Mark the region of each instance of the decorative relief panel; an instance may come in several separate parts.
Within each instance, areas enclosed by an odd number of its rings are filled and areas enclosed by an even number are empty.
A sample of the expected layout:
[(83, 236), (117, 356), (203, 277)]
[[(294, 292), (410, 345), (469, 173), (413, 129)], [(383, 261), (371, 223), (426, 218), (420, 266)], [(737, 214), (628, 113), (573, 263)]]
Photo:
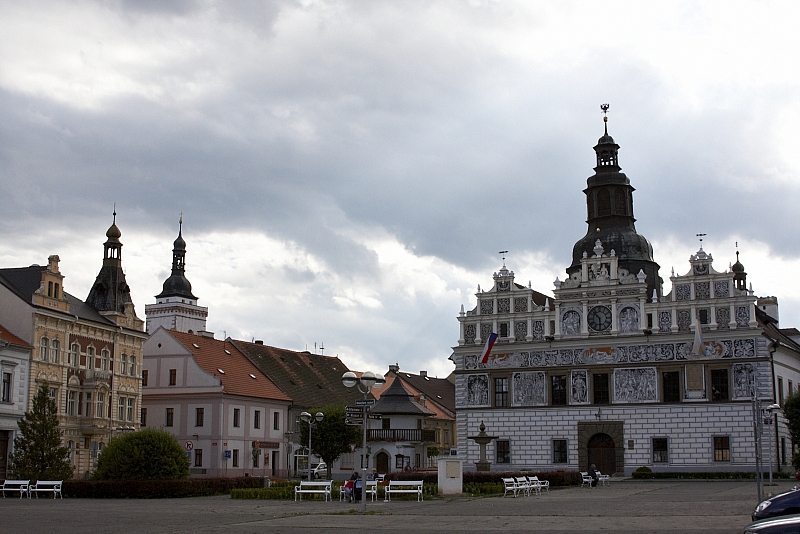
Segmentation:
[(510, 311), (510, 299), (508, 298), (499, 298), (501, 299), (497, 299), (498, 313), (509, 313)]
[(571, 381), (570, 396), (570, 400), (569, 404), (588, 404), (588, 378), (586, 370), (572, 370), (570, 379)]
[(512, 378), (512, 402), (514, 406), (539, 406), (547, 404), (546, 399), (545, 373), (540, 371), (533, 372), (523, 372), (513, 373)]
[(527, 334), (527, 321), (516, 321), (514, 324), (514, 329), (515, 341), (525, 341)]
[(542, 340), (544, 336), (544, 321), (540, 320), (534, 320), (532, 323), (532, 334), (534, 340)]
[(752, 397), (753, 388), (755, 384), (755, 379), (756, 369), (754, 364), (750, 363), (738, 363), (733, 365), (733, 400), (748, 399)]
[(680, 301), (683, 300), (690, 300), (691, 296), (690, 284), (676, 284), (675, 288), (676, 296), (676, 300)]
[(488, 406), (489, 404), (489, 379), (487, 374), (474, 374), (467, 377), (467, 406), (475, 407)]
[(729, 329), (730, 317), (730, 310), (727, 306), (723, 307), (716, 308), (716, 313), (715, 311), (717, 325), (719, 330)]
[(749, 306), (736, 306), (736, 323), (738, 327), (748, 327), (750, 319), (750, 315)]
[(610, 347), (600, 347), (580, 349), (552, 349), (533, 351), (523, 351), (504, 354), (497, 354), (485, 364), (478, 363), (478, 354), (465, 356), (465, 370), (471, 370), (481, 368), (508, 368), (581, 366), (604, 365), (626, 363), (657, 363), (661, 362), (739, 358), (756, 358), (756, 339), (752, 338), (745, 339), (704, 341), (702, 355), (695, 355), (692, 350), (693, 341), (685, 342), (644, 344)]
[(691, 324), (691, 314), (690, 310), (677, 310), (677, 316), (678, 330), (682, 332), (689, 332)]
[(489, 315), (494, 313), (494, 309), (493, 300), (489, 299), (481, 300), (480, 304), (481, 314), (484, 315)]
[(514, 298), (514, 313), (522, 313), (527, 312), (527, 297), (521, 298)]
[(695, 295), (696, 299), (710, 299), (710, 282), (697, 282), (695, 285)]
[(659, 332), (663, 333), (667, 333), (671, 331), (671, 323), (672, 319), (670, 311), (660, 311), (658, 315)]
[(464, 338), (465, 344), (474, 344), (476, 335), (476, 324), (466, 324), (464, 328)]
[(561, 334), (565, 336), (575, 336), (580, 334), (581, 330), (581, 316), (579, 312), (575, 310), (568, 310), (563, 313), (561, 321)]
[(636, 332), (639, 328), (639, 315), (638, 306), (626, 305), (621, 310), (619, 313), (618, 325), (619, 323), (619, 331), (622, 333), (627, 333)]
[(614, 377), (613, 400), (616, 403), (631, 403), (654, 402), (657, 400), (657, 376), (656, 369), (651, 367), (645, 368), (622, 368), (614, 370)]
[(481, 326), (481, 341), (484, 342), (486, 341), (492, 332), (492, 324), (486, 323), (482, 323)]
[(685, 367), (685, 377), (684, 400), (701, 400), (707, 398), (705, 383), (705, 368), (703, 364), (687, 364)]
[(722, 298), (730, 296), (729, 289), (729, 285), (728, 281), (714, 281), (714, 294), (716, 298)]
[(620, 296), (629, 295), (634, 295), (639, 293), (641, 289), (624, 289), (622, 290), (618, 290), (617, 289), (616, 294)]

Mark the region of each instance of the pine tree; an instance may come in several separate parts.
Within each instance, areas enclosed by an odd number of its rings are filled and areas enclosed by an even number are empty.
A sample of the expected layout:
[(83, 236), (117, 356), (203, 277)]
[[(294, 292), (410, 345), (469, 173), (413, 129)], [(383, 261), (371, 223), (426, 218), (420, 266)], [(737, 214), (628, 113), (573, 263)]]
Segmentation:
[(69, 461), (67, 447), (61, 445), (61, 433), (58, 428), (57, 408), (54, 400), (49, 397), (47, 387), (42, 385), (33, 400), (33, 407), (19, 422), (20, 434), (14, 439), (14, 451), (11, 457), (9, 468), (10, 477), (19, 479), (42, 480), (62, 480), (72, 478), (73, 468)]

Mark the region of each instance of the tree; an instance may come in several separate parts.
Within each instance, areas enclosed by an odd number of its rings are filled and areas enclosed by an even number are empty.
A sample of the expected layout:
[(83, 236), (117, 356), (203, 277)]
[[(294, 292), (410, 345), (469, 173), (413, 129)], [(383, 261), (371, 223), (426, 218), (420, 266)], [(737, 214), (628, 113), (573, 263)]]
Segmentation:
[[(311, 415), (321, 412), (325, 415), (323, 420), (315, 423), (312, 432), (312, 442), (311, 446), (312, 452), (321, 458), (327, 464), (327, 480), (331, 479), (332, 464), (344, 453), (350, 452), (350, 443), (360, 443), (362, 439), (362, 431), (361, 426), (352, 426), (345, 423), (346, 416), (344, 406), (331, 404), (319, 409), (310, 410)], [(309, 425), (301, 421), (300, 426), (300, 441), (303, 445), (308, 443), (308, 431)]]
[(58, 428), (57, 408), (54, 400), (50, 398), (47, 386), (42, 385), (33, 400), (32, 408), (18, 424), (20, 432), (14, 441), (14, 450), (9, 463), (9, 476), (13, 478), (35, 480), (63, 480), (72, 478), (74, 468), (69, 461), (69, 449), (61, 444), (61, 433)]
[(189, 476), (189, 459), (175, 437), (166, 431), (154, 429), (145, 429), (131, 433), (127, 433), (111, 440), (98, 457), (97, 465), (93, 477), (98, 479), (177, 479)]
[[(786, 397), (783, 404), (783, 411), (787, 420), (787, 424), (792, 443), (800, 443), (800, 388)], [(800, 452), (793, 457), (792, 462), (795, 468), (800, 470)]]

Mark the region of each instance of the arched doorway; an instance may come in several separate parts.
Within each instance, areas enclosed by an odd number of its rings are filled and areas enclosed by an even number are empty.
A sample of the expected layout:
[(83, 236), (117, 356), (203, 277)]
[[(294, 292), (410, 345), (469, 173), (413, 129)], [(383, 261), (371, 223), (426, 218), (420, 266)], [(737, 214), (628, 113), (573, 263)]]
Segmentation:
[(604, 474), (614, 474), (616, 471), (616, 453), (614, 440), (607, 434), (603, 433), (599, 433), (592, 436), (587, 443), (588, 461), (588, 465), (595, 464), (597, 470)]
[(389, 473), (389, 456), (386, 452), (382, 451), (376, 455), (376, 466), (377, 472), (381, 474), (385, 474)]

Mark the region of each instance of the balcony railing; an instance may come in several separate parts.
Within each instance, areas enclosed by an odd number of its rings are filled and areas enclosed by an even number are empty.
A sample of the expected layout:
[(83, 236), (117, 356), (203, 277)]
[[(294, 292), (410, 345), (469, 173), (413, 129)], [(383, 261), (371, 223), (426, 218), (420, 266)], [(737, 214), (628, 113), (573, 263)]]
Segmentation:
[(369, 429), (367, 437), (367, 441), (403, 442), (435, 442), (435, 430), (430, 429)]

